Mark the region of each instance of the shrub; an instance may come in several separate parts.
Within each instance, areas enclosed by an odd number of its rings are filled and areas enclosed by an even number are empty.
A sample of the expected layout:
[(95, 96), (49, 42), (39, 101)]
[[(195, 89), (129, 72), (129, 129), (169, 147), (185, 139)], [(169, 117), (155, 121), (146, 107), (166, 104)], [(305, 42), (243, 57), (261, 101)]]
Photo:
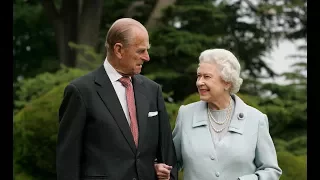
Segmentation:
[(282, 151), (277, 153), (278, 155), (278, 159), (280, 168), (282, 169), (283, 173), (280, 179), (281, 180), (307, 180), (307, 174), (306, 159), (306, 155), (299, 156), (295, 156), (295, 155), (289, 152), (285, 151)]
[(89, 71), (79, 69), (69, 68), (64, 67), (58, 71), (54, 73), (44, 73), (40, 74), (33, 78), (30, 78), (22, 80), (18, 82), (14, 85), (17, 89), (16, 93), (17, 97), (18, 98), (14, 101), (15, 107), (15, 113), (22, 109), (29, 102), (37, 98), (46, 93), (55, 87), (67, 82), (68, 82), (88, 72)]
[(13, 148), (14, 157), (15, 173), (18, 174), (22, 172), (32, 176), (36, 179), (47, 179), (45, 180), (55, 179), (55, 172), (56, 139), (58, 130), (58, 109), (63, 95), (63, 91), (66, 84), (62, 84), (35, 100), (26, 105), (21, 111), (14, 116), (14, 150)]

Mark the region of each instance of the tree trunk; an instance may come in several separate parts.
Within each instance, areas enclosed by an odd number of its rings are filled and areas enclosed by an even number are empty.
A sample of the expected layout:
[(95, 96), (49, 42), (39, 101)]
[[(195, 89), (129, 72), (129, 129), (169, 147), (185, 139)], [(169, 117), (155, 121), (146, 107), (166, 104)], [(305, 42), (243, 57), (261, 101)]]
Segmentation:
[(78, 4), (78, 0), (64, 0), (61, 6), (60, 13), (59, 13), (52, 0), (43, 0), (42, 2), (45, 12), (51, 21), (53, 25), (55, 33), (55, 37), (57, 45), (58, 55), (61, 63), (66, 66), (71, 67), (75, 67), (76, 63), (75, 54), (74, 50), (69, 47), (68, 42), (77, 42), (77, 34)]
[[(82, 0), (82, 5), (79, 14), (79, 24), (78, 33), (77, 35), (78, 39), (77, 43), (81, 45), (85, 45), (93, 47), (94, 49), (96, 48), (99, 36), (100, 26), (102, 16), (103, 8), (103, 4), (104, 0)], [(79, 56), (84, 56), (87, 60), (91, 61), (95, 59), (91, 59), (92, 57), (84, 55), (82, 51), (78, 49), (77, 54), (77, 62), (79, 62)], [(81, 66), (81, 63), (78, 64)]]
[(76, 53), (74, 49), (70, 48), (68, 43), (71, 42), (78, 44), (82, 44), (91, 46), (95, 47), (98, 40), (99, 30), (101, 19), (103, 4), (103, 0), (63, 0), (61, 6), (60, 12), (58, 11), (53, 2), (53, 0), (41, 0), (45, 12), (53, 24), (57, 46), (59, 59), (62, 64), (69, 67), (76, 67), (77, 65)]

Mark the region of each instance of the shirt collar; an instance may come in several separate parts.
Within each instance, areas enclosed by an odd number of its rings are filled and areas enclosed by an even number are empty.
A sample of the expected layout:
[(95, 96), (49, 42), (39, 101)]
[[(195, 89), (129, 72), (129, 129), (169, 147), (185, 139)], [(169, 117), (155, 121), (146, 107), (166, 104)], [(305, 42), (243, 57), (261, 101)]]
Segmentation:
[[(119, 73), (115, 70), (115, 69), (109, 62), (107, 59), (107, 57), (104, 62), (104, 67), (106, 72), (110, 79), (112, 83), (117, 81), (122, 77), (124, 77)], [(130, 79), (131, 81), (131, 76)]]

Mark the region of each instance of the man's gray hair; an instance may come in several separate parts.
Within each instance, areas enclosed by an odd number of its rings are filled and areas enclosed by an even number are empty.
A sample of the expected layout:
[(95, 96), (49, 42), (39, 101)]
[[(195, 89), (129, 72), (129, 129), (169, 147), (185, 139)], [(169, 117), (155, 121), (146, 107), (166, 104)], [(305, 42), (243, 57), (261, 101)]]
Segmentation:
[(227, 50), (223, 49), (209, 49), (202, 52), (199, 57), (199, 61), (200, 63), (204, 62), (208, 63), (215, 64), (217, 65), (219, 70), (220, 70), (221, 77), (225, 82), (229, 82), (231, 83), (231, 87), (229, 90), (230, 93), (234, 94), (238, 92), (242, 84), (243, 80), (240, 76), (240, 72), (241, 68), (240, 64), (238, 60), (234, 55), (234, 54)]

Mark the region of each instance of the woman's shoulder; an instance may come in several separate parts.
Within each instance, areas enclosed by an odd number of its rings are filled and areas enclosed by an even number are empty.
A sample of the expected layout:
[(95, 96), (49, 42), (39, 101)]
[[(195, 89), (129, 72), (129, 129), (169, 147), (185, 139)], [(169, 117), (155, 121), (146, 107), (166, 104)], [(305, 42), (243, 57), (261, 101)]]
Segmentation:
[(247, 108), (247, 113), (255, 116), (261, 116), (261, 117), (265, 115), (262, 111), (252, 106), (248, 105), (247, 104), (246, 110)]
[(197, 110), (201, 108), (206, 105), (206, 102), (202, 101), (197, 101), (192, 103), (186, 104), (184, 104), (180, 106), (180, 111), (186, 111), (188, 112)]

